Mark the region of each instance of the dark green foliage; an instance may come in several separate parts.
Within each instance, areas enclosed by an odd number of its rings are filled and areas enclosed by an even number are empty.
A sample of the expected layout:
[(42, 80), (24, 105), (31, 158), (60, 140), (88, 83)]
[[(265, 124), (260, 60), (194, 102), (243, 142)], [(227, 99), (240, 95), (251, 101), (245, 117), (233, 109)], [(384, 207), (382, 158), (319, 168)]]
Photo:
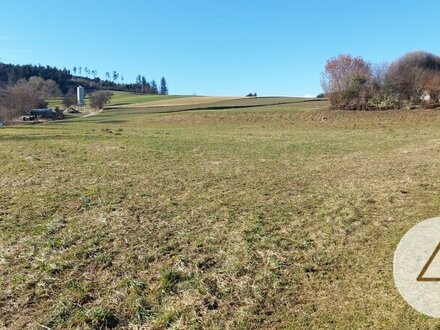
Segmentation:
[[(55, 67), (38, 65), (19, 65), (0, 63), (0, 89), (15, 85), (15, 83), (21, 79), (28, 79), (33, 76), (42, 78), (45, 80), (52, 80), (57, 83), (63, 94), (67, 94), (70, 88), (75, 88), (80, 84), (88, 90), (115, 90), (135, 92), (150, 94), (158, 94), (159, 91), (155, 81), (148, 83), (145, 77), (138, 75), (136, 79), (136, 83), (131, 84), (123, 83), (123, 78), (117, 71), (105, 72), (105, 80), (101, 80), (97, 75), (97, 70), (91, 70), (87, 67), (78, 67), (76, 66), (72, 68), (73, 76), (67, 68), (59, 69)], [(83, 72), (87, 77), (82, 76)], [(119, 84), (119, 77), (121, 81)]]
[(155, 80), (152, 80), (151, 83), (151, 94), (158, 94), (158, 89), (157, 84)]
[(18, 80), (23, 79), (28, 79), (33, 76), (40, 77), (46, 80), (50, 79), (55, 81), (59, 85), (61, 89), (64, 93), (69, 89), (71, 77), (70, 71), (65, 68), (61, 70), (55, 67), (48, 66), (34, 65), (19, 65), (0, 63), (0, 85), (6, 86), (7, 85), (11, 86), (15, 84)]
[(161, 80), (160, 94), (164, 95), (168, 95), (168, 90), (167, 83), (165, 77), (162, 77)]

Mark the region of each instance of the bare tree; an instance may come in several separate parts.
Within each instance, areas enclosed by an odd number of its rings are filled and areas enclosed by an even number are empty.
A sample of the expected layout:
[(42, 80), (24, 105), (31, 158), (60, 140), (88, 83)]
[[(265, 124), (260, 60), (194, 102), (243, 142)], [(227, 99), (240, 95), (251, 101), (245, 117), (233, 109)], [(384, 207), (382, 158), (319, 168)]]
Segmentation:
[(369, 87), (372, 77), (372, 72), (371, 65), (360, 57), (353, 57), (349, 55), (339, 55), (338, 57), (329, 59), (326, 64), (322, 77), (321, 84), (324, 91), (328, 96), (332, 106), (336, 108), (357, 109), (368, 101)]
[(9, 120), (17, 116), (23, 115), (27, 113), (34, 108), (44, 105), (44, 100), (40, 97), (40, 93), (36, 87), (25, 80), (19, 80), (16, 85), (7, 89), (7, 95), (5, 105), (7, 108), (7, 113), (6, 115)]
[(71, 106), (75, 105), (77, 102), (75, 89), (72, 88), (71, 87), (63, 98), (62, 102), (65, 107), (68, 108)]
[(388, 64), (386, 63), (382, 63), (380, 64), (373, 64), (371, 67), (372, 72), (370, 86), (370, 92), (371, 96), (377, 100), (382, 100), (386, 98), (390, 97), (390, 87), (387, 80)]
[(5, 119), (13, 119), (13, 118), (27, 113), (34, 108), (47, 106), (47, 104), (44, 100), (51, 97), (61, 96), (61, 91), (56, 82), (52, 80), (45, 80), (39, 77), (32, 77), (28, 80), (24, 79), (19, 80), (14, 86), (10, 86), (6, 91), (6, 95), (2, 97), (3, 101), (1, 102), (2, 108), (2, 116)]
[(61, 91), (57, 83), (53, 80), (49, 79), (50, 80), (45, 80), (39, 77), (33, 77), (29, 78), (28, 83), (33, 88), (38, 91), (39, 97), (44, 99), (47, 98), (58, 97), (62, 95)]
[(426, 92), (428, 80), (430, 80), (433, 76), (433, 72), (440, 72), (440, 57), (424, 52), (412, 52), (403, 56), (391, 64), (388, 71), (387, 78), (393, 92), (397, 94), (400, 100), (410, 100), (416, 103), (420, 102), (422, 95)]
[(0, 122), (3, 122), (7, 120), (8, 118), (9, 120), (8, 115), (8, 111), (7, 107), (3, 104), (0, 103)]
[(427, 70), (423, 79), (425, 91), (429, 94), (429, 101), (432, 103), (439, 103), (440, 101), (440, 71), (431, 70)]
[(0, 90), (0, 122), (5, 121), (8, 119), (8, 111), (6, 105), (6, 96), (7, 96), (6, 92), (4, 92)]
[(112, 95), (112, 93), (110, 92), (102, 91), (98, 91), (92, 94), (91, 94), (89, 99), (90, 101), (91, 106), (96, 109), (101, 109), (105, 106), (104, 105), (109, 103), (111, 99)]

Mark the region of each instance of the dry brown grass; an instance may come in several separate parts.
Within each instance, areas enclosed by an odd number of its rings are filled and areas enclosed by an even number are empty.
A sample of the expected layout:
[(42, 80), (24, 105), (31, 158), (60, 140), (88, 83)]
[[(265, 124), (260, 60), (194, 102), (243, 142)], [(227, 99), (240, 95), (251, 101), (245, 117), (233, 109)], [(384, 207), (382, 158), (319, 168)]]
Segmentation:
[(317, 328), (437, 328), (438, 322), (419, 314), (406, 305), (393, 286), (392, 259), (395, 247), (405, 231), (419, 221), (439, 214), (440, 113), (435, 111), (355, 112), (316, 110), (314, 103), (224, 111), (204, 111), (164, 114), (109, 112), (75, 122), (0, 130), (0, 218), (0, 325), (13, 329), (38, 328), (40, 324), (56, 329), (143, 326), (149, 329), (173, 328)]

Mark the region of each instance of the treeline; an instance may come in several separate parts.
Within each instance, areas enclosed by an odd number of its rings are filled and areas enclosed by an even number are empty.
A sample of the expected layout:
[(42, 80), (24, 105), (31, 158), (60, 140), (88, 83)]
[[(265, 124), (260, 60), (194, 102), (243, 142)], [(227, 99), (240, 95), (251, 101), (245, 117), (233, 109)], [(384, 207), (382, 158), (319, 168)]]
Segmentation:
[(166, 95), (168, 94), (168, 90), (167, 83), (164, 77), (162, 77), (160, 84), (160, 89), (159, 89), (155, 80), (148, 82), (145, 76), (138, 74), (136, 78), (136, 84), (133, 86), (137, 89), (136, 91), (138, 92), (150, 94), (159, 94)]
[(435, 107), (440, 106), (440, 57), (426, 52), (412, 52), (405, 55), (388, 65), (384, 64), (379, 65), (368, 62), (362, 58), (349, 55), (343, 55), (327, 60), (321, 82), (325, 95), (330, 101), (332, 107), (336, 109), (361, 110), (408, 109), (422, 107)]
[(150, 94), (168, 94), (168, 88), (166, 80), (163, 76), (159, 88), (154, 80), (148, 82), (144, 76), (138, 75), (135, 83), (126, 83), (123, 75), (115, 71), (105, 73), (105, 79), (99, 78), (97, 70), (86, 67), (73, 67), (73, 74), (67, 68), (59, 69), (55, 67), (38, 65), (22, 65), (6, 64), (0, 62), (0, 88), (5, 89), (16, 84), (21, 79), (28, 79), (32, 77), (39, 77), (45, 80), (52, 80), (57, 83), (63, 95), (67, 94), (70, 90), (75, 88), (79, 85), (85, 87), (87, 91), (102, 90), (102, 89), (111, 90), (126, 91)]
[(67, 92), (67, 91), (72, 84), (72, 76), (70, 73), (70, 71), (65, 68), (63, 69), (59, 69), (55, 67), (48, 66), (34, 65), (22, 65), (6, 64), (0, 62), (0, 87), (6, 88), (6, 87), (15, 85), (20, 79), (28, 79), (32, 77), (39, 77), (45, 80), (52, 80), (56, 82), (63, 93)]

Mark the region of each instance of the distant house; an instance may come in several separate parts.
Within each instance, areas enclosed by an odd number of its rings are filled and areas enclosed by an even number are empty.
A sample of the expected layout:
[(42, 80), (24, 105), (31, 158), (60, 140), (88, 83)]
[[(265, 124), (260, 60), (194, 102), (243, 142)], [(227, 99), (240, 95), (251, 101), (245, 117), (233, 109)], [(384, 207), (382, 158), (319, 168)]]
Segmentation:
[(37, 118), (46, 119), (59, 119), (63, 118), (63, 116), (62, 112), (54, 110), (50, 108), (44, 108), (42, 109), (34, 109), (29, 112), (29, 115), (34, 116)]
[(55, 113), (52, 109), (48, 108), (43, 108), (41, 109), (34, 109), (29, 112), (29, 115), (36, 116), (40, 117), (38, 118), (53, 119), (55, 115)]
[(430, 94), (426, 91), (424, 92), (423, 93), (421, 97), (421, 100), (426, 101), (430, 101), (431, 99), (431, 98)]

